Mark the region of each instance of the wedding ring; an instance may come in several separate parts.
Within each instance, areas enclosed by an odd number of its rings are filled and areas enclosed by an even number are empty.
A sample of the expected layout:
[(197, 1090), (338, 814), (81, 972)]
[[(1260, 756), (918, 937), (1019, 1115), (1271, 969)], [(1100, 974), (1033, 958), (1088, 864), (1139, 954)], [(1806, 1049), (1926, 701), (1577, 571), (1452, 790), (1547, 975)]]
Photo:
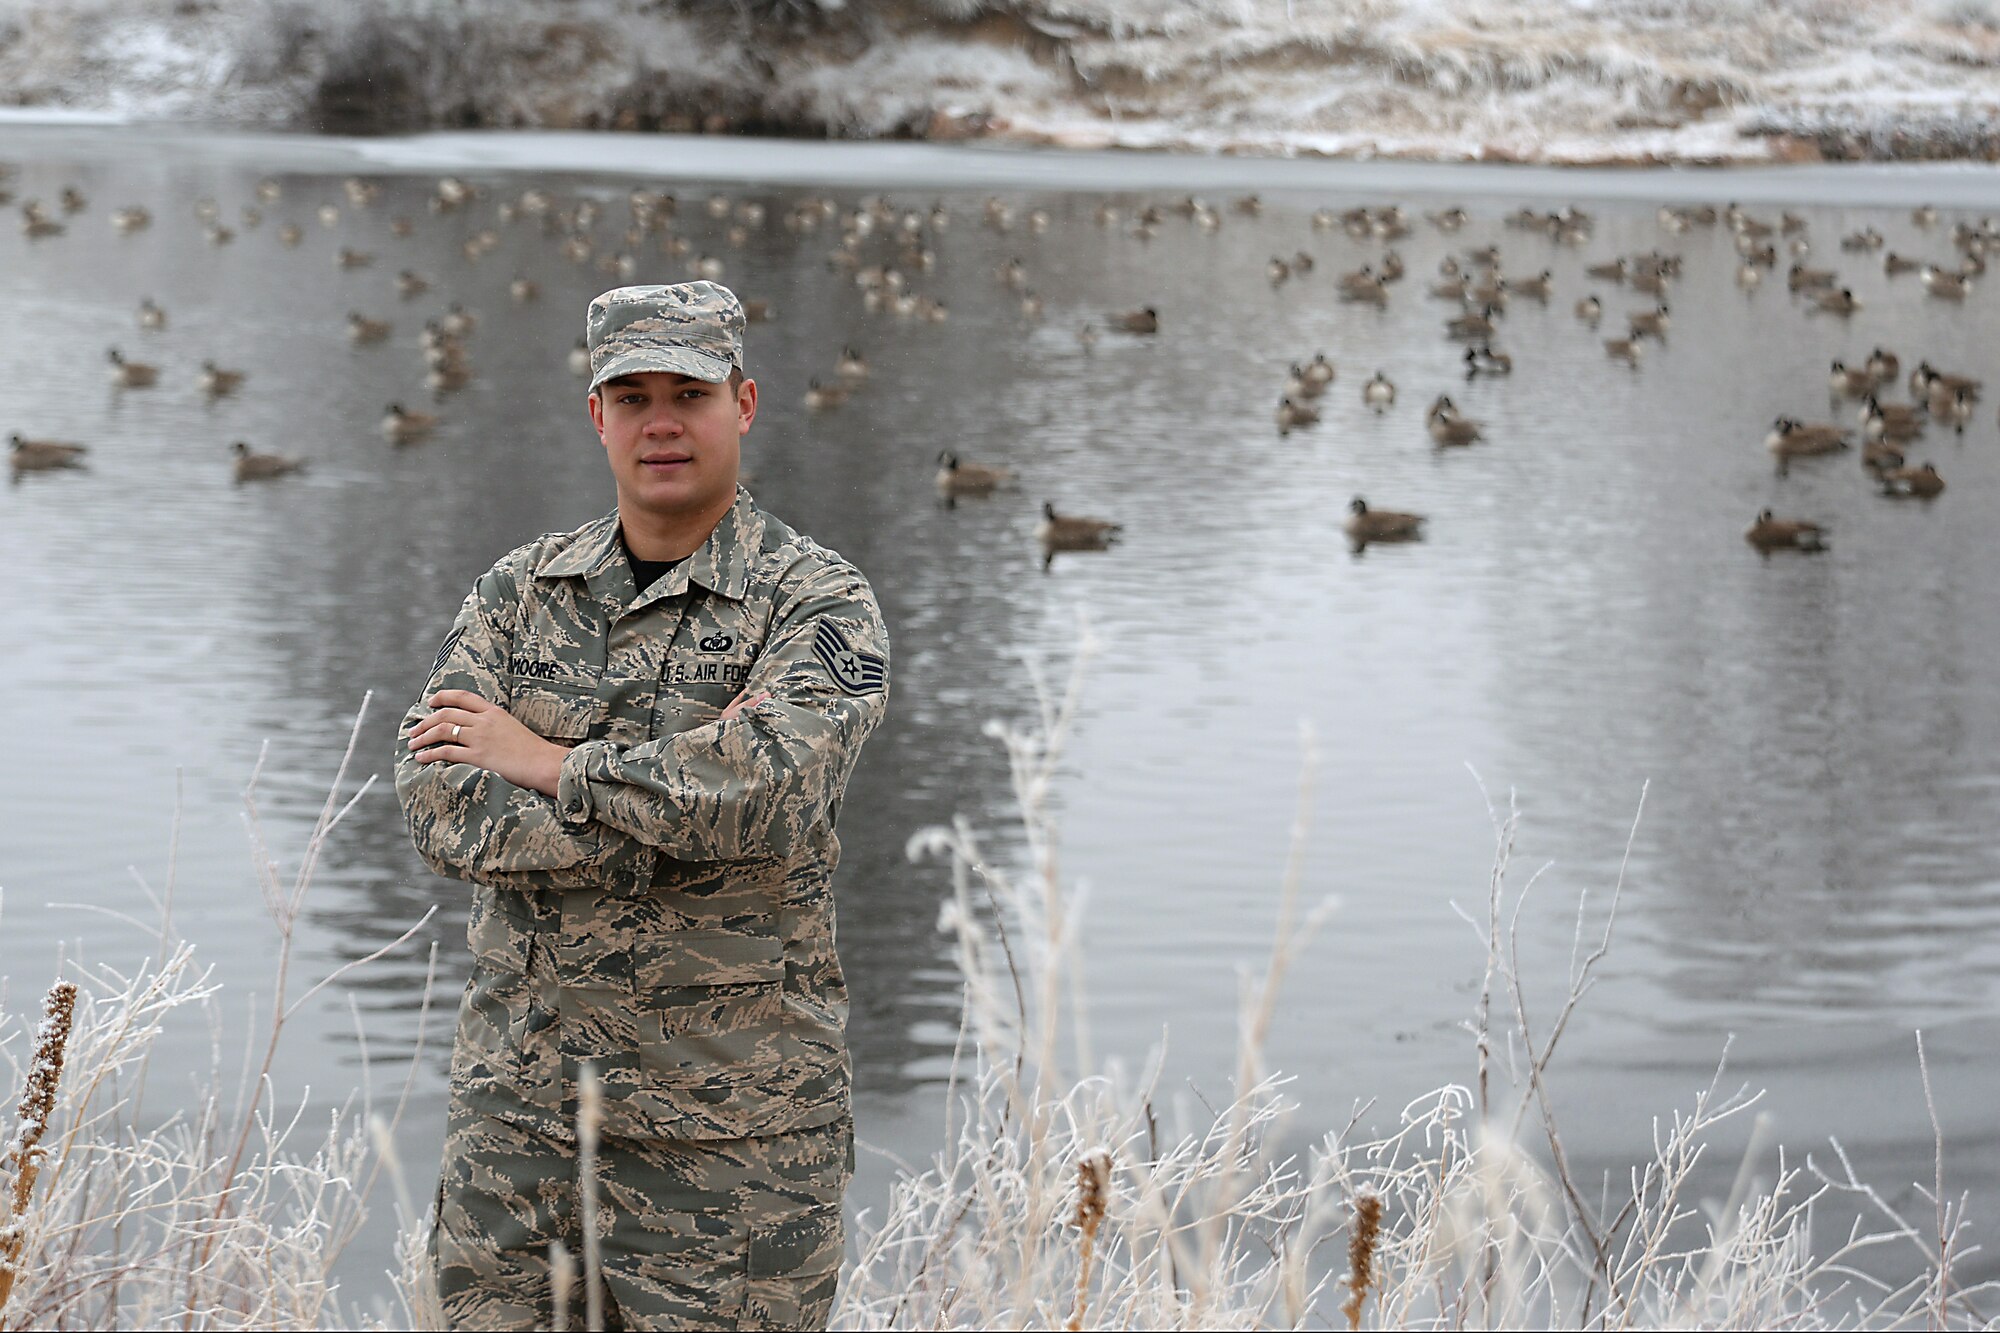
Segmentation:
[(454, 743), (458, 743), (463, 729), (461, 724), (454, 724), (452, 728), (452, 739)]

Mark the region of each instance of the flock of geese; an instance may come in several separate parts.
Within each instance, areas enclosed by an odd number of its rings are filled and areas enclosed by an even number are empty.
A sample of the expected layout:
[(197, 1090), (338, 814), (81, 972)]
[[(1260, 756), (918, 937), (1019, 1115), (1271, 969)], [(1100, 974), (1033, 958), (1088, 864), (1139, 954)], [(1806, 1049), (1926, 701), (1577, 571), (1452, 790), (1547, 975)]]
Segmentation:
[[(780, 207), (719, 194), (691, 201), (641, 187), (628, 192), (624, 210), (589, 195), (566, 199), (538, 185), (500, 196), (449, 175), (430, 184), (423, 204), (432, 216), (454, 215), (459, 250), (471, 265), (502, 244), (501, 227), (526, 227), (599, 284), (661, 279), (663, 268), (721, 281), (730, 266), (722, 255), (775, 223), (799, 239), (830, 237), (827, 265), (857, 293), (860, 315), (924, 324), (944, 323), (951, 312), (927, 287), (944, 233), (963, 218), (1001, 234), (1048, 231), (1051, 214), (989, 197), (977, 211), (900, 205), (878, 195), (848, 206), (814, 195)], [(1796, 461), (1860, 448), (1866, 475), (1885, 496), (1934, 500), (1946, 485), (1933, 464), (1908, 457), (1930, 430), (1964, 431), (1983, 392), (1979, 380), (1920, 361), (1904, 378), (1899, 356), (1879, 346), (1863, 364), (1831, 363), (1827, 390), (1853, 423), (1778, 418), (1763, 440), (1781, 475)], [(1557, 275), (1548, 265), (1510, 272), (1498, 243), (1447, 252), (1423, 295), (1447, 307), (1439, 323), (1466, 381), (1514, 374), (1514, 356), (1502, 348), (1510, 306), (1551, 302)], [(1787, 211), (1765, 218), (1735, 205), (1660, 208), (1657, 223), (1668, 236), (1722, 226), (1733, 236), (1739, 287), (1754, 289), (1784, 269), (1785, 287), (1809, 315), (1851, 320), (1862, 307), (1836, 267), (1809, 267), (1813, 246), (1806, 220)], [(1591, 259), (1583, 274), (1601, 287), (1574, 304), (1574, 319), (1599, 337), (1606, 358), (1635, 370), (1670, 333), (1683, 260), (1668, 241), (1650, 251)], [(2000, 231), (1990, 219), (1941, 227), (1935, 208), (1914, 211), (1914, 227), (1936, 243), (1928, 260), (1884, 250), (1885, 237), (1871, 226), (1839, 239), (1842, 263), (1879, 262), (1889, 279), (1912, 272), (1929, 299), (1963, 303), (1976, 291), (1988, 254), (2000, 253)], [(1409, 275), (1395, 244), (1422, 224), (1451, 237), (1470, 221), (1459, 207), (1412, 214), (1396, 205), (1315, 211), (1310, 227), (1381, 247), (1372, 260), (1332, 279), (1336, 301), (1384, 309)], [(423, 322), (417, 341), (430, 411), (389, 403), (377, 427), (391, 445), (414, 445), (438, 431), (445, 402), (477, 377), (471, 350), (480, 319), (455, 299)], [(1191, 195), (1171, 202), (1096, 205), (1095, 224), (1145, 242), (1173, 224), (1217, 231), (1226, 211)], [(1322, 351), (1291, 363), (1273, 413), (1278, 435), (1313, 429), (1339, 372)], [(285, 186), (267, 177), (231, 216), (212, 198), (197, 202), (193, 216), (208, 244), (231, 245), (285, 200)], [(945, 450), (937, 456), (935, 487), (947, 503), (1019, 489), (1014, 470)], [(1035, 534), (1044, 552), (1105, 550), (1122, 534), (1117, 521), (1058, 510), (1045, 500)], [(864, 353), (846, 344), (827, 372), (810, 377), (802, 399), (809, 412), (838, 411), (865, 391), (872, 373)], [(1426, 516), (1374, 507), (1356, 495), (1341, 526), (1354, 546), (1421, 539)], [(1595, 218), (1574, 206), (1546, 212), (1523, 207), (1503, 219), (1509, 229), (1562, 246), (1589, 246)], [(1159, 307), (1108, 311), (1075, 331), (1080, 352), (1089, 356), (1105, 338), (1154, 340), (1166, 325)], [(74, 184), (62, 186), (54, 210), (31, 198), (18, 205), (22, 234), (38, 244), (64, 235), (91, 206)], [(1763, 510), (1745, 534), (1760, 551), (1824, 549), (1826, 524)], [(1439, 391), (1423, 413), (1426, 434), (1438, 450), (1483, 444), (1488, 428)], [(13, 475), (84, 467), (85, 445), (10, 435)], [(381, 183), (350, 176), (339, 200), (314, 202), (308, 215), (328, 232), (382, 201)], [(306, 459), (257, 451), (241, 440), (228, 446), (236, 482), (266, 481), (304, 470)], [(1026, 321), (1041, 321), (1047, 308), (1027, 261), (1012, 257), (995, 275)], [(250, 372), (203, 359), (185, 377), (211, 402), (241, 394)], [(344, 315), (345, 339), (355, 347), (395, 347), (396, 320), (354, 308)], [(110, 384), (119, 392), (154, 389), (163, 369), (107, 348)], [(1272, 288), (1309, 281), (1318, 264), (1304, 248), (1270, 257), (1264, 273)], [(399, 304), (424, 301), (446, 281), (402, 266), (385, 285)], [(1359, 386), (1362, 404), (1377, 415), (1395, 410), (1398, 386), (1379, 368)], [(148, 294), (133, 308), (140, 338), (167, 338), (170, 313)], [(128, 236), (155, 225), (150, 208), (132, 203), (110, 212), (111, 229)], [(341, 243), (330, 252), (337, 270), (366, 275), (378, 254)], [(518, 272), (507, 285), (508, 300), (521, 307), (541, 300), (540, 283)], [(309, 232), (298, 220), (272, 227), (279, 245), (298, 250)], [(1264, 204), (1255, 194), (1233, 200), (1226, 212), (1257, 218)], [(397, 215), (387, 225), (393, 239), (415, 235), (417, 220)], [(588, 353), (580, 342), (568, 353), (571, 372), (588, 376)], [(745, 298), (752, 323), (773, 317), (769, 302)], [(13, 204), (9, 169), (0, 165), (0, 206)]]

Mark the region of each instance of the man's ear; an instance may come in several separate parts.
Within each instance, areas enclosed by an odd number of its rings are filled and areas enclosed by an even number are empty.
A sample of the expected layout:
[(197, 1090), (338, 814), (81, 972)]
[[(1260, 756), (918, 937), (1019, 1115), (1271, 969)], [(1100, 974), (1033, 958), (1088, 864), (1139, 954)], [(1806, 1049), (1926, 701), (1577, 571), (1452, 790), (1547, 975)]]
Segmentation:
[(601, 442), (604, 434), (603, 409), (600, 391), (592, 391), (587, 397), (587, 409), (594, 428)]
[(758, 401), (757, 385), (754, 380), (745, 378), (739, 387), (737, 393), (737, 404), (739, 416), (739, 438), (748, 433), (757, 413)]

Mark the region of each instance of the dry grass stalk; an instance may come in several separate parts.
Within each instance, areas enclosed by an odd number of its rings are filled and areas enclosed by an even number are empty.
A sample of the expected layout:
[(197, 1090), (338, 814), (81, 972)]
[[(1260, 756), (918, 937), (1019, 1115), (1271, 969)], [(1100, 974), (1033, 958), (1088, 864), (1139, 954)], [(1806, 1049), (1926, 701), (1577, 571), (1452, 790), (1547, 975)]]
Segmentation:
[(12, 1169), (15, 1174), (6, 1223), (0, 1227), (0, 1309), (5, 1307), (14, 1287), (25, 1236), (20, 1221), (28, 1211), (43, 1155), (40, 1146), (54, 1112), (67, 1048), (73, 1027), (77, 990), (73, 983), (58, 981), (52, 984), (44, 1000), (44, 1020), (39, 1028), (24, 1091), (19, 1105), (17, 1130), (0, 1161), (0, 1169)]
[(1375, 1281), (1374, 1263), (1376, 1250), (1381, 1238), (1382, 1199), (1372, 1194), (1364, 1194), (1355, 1198), (1349, 1238), (1349, 1273), (1346, 1281), (1350, 1294), (1341, 1307), (1351, 1329), (1359, 1330), (1362, 1311), (1368, 1291)]
[(550, 1243), (550, 1261), (552, 1296), (552, 1333), (567, 1333), (570, 1325), (570, 1310), (577, 1280), (577, 1267), (575, 1258), (561, 1240), (557, 1239)]
[(1065, 1327), (1069, 1333), (1081, 1333), (1087, 1301), (1096, 1238), (1107, 1212), (1109, 1189), (1113, 1162), (1109, 1151), (1099, 1148), (1085, 1153), (1077, 1160), (1077, 1200), (1071, 1224), (1081, 1232), (1077, 1282), (1073, 1309)]
[(600, 1076), (593, 1064), (585, 1063), (579, 1077), (579, 1105), (577, 1114), (579, 1215), (582, 1237), (583, 1275), (588, 1333), (600, 1333), (604, 1326), (604, 1289), (602, 1261), (601, 1211), (597, 1175), (597, 1163), (603, 1116), (603, 1096)]

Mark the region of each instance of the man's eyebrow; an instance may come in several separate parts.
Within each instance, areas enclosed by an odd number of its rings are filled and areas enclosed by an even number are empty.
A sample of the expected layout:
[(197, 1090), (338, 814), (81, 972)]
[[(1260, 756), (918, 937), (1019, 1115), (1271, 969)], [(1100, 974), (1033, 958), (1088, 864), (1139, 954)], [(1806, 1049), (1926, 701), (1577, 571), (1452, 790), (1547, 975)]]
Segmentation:
[(604, 381), (602, 387), (631, 388), (642, 388), (641, 382), (634, 376), (618, 376)]

